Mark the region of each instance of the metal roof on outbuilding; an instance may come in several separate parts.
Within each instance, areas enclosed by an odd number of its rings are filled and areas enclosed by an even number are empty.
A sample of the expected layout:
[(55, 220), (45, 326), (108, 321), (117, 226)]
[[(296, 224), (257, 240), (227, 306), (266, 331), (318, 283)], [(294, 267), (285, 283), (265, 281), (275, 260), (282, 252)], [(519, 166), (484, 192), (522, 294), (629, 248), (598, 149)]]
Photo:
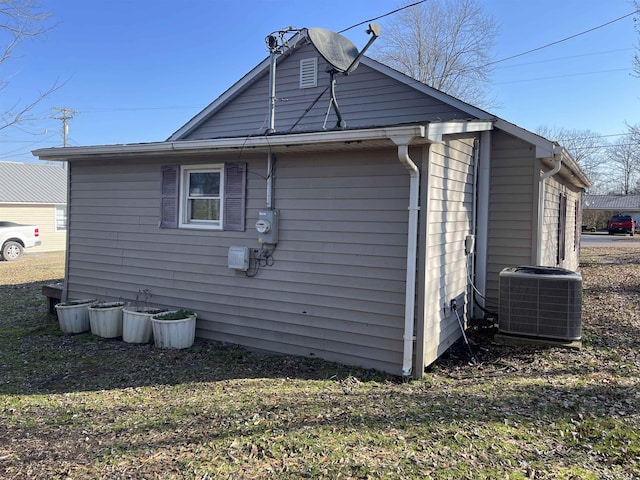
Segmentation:
[(0, 162), (0, 203), (11, 203), (22, 204), (26, 203), (41, 204), (67, 204), (67, 170), (61, 165), (33, 164), (10, 162)]
[(584, 195), (583, 202), (583, 208), (586, 210), (599, 210), (622, 211), (629, 212), (636, 211), (640, 211), (640, 195)]

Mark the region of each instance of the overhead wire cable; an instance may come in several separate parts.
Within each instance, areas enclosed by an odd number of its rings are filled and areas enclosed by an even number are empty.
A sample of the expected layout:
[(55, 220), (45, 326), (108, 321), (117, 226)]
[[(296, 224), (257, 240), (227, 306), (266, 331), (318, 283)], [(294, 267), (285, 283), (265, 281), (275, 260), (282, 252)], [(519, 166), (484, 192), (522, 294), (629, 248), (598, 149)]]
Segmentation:
[[(583, 31), (529, 50), (522, 52), (497, 60), (488, 63), (478, 67), (474, 67), (467, 70), (473, 70), (482, 68), (516, 58), (547, 48), (605, 27), (629, 17), (640, 12), (637, 10), (617, 18)], [(151, 110), (174, 109), (184, 109), (197, 107), (197, 105), (180, 105), (176, 106), (150, 107), (93, 108), (89, 107), (82, 110), (91, 113), (100, 113), (112, 111), (136, 111)], [(368, 20), (363, 21), (346, 28), (339, 31), (341, 33), (378, 19), (386, 17), (403, 10), (426, 2), (428, 0), (421, 0)], [(600, 72), (587, 72), (583, 74), (572, 74), (577, 76), (598, 73), (606, 73), (611, 71), (604, 71)], [(391, 87), (376, 87), (366, 90), (379, 90)], [(285, 101), (292, 101), (297, 96), (290, 96)], [(416, 79), (416, 83), (423, 83), (418, 81)], [(536, 64), (541, 62), (532, 62)]]
[(546, 44), (523, 52), (490, 62), (478, 68), (482, 68), (507, 61), (522, 56), (559, 44), (605, 27), (629, 17), (639, 12), (639, 10), (634, 10), (634, 11), (617, 18), (583, 31), (558, 40)]
[(338, 33), (343, 33), (356, 27), (367, 24), (376, 20), (392, 15), (401, 11), (418, 5), (426, 2), (428, 0), (420, 0), (420, 1), (401, 7), (389, 12), (371, 19), (360, 22), (351, 26), (338, 31)]

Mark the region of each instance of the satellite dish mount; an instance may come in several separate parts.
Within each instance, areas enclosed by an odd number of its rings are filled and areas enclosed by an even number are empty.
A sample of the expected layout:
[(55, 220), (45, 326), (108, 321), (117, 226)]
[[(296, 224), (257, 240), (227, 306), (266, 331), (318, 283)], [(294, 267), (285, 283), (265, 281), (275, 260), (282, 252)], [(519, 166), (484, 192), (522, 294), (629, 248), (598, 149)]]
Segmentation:
[(336, 74), (340, 73), (346, 76), (356, 69), (362, 56), (371, 45), (378, 37), (380, 33), (380, 25), (371, 23), (366, 31), (371, 37), (363, 49), (360, 52), (353, 43), (345, 37), (339, 34), (323, 28), (309, 28), (307, 31), (308, 38), (317, 51), (330, 66), (328, 72), (330, 76), (330, 100), (323, 126), (325, 129), (330, 110), (333, 106), (337, 119), (335, 128), (346, 129), (346, 123), (341, 114), (335, 94)]

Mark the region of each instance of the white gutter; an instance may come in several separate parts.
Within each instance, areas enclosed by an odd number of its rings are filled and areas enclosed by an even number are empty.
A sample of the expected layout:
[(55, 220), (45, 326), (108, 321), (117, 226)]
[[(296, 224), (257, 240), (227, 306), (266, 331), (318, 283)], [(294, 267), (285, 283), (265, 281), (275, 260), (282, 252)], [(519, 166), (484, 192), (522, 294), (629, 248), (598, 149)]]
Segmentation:
[(196, 153), (211, 150), (236, 150), (240, 149), (286, 147), (312, 145), (320, 143), (343, 142), (359, 142), (379, 140), (387, 140), (393, 136), (401, 136), (424, 137), (425, 130), (423, 126), (393, 127), (339, 131), (331, 131), (295, 134), (210, 139), (160, 142), (149, 143), (47, 148), (33, 150), (33, 154), (43, 160), (55, 160), (59, 161), (97, 155), (126, 155), (168, 153), (182, 154), (190, 152)]
[(407, 255), (405, 301), (405, 314), (403, 340), (403, 358), (402, 373), (406, 378), (412, 374), (413, 358), (413, 347), (415, 339), (414, 332), (417, 256), (417, 241), (418, 225), (420, 173), (418, 168), (409, 155), (409, 145), (413, 137), (408, 136), (404, 137), (394, 137), (390, 139), (398, 146), (398, 158), (410, 174), (408, 233), (407, 244)]
[(550, 170), (542, 174), (539, 179), (538, 213), (537, 222), (537, 233), (536, 252), (535, 265), (542, 265), (542, 252), (543, 232), (545, 208), (546, 179), (558, 173), (562, 167), (562, 147), (556, 146), (553, 152), (553, 159), (555, 163), (554, 167)]

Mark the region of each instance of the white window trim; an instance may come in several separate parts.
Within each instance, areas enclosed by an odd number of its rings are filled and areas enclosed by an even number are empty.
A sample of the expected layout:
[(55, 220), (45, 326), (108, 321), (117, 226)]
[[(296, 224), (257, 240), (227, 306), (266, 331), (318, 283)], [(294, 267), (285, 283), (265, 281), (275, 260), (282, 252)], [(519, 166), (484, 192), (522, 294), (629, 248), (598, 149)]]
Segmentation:
[[(54, 205), (54, 231), (57, 232), (66, 232), (68, 228), (68, 209), (67, 205), (63, 205), (62, 204), (58, 205)], [(58, 209), (63, 207), (64, 211), (64, 217), (65, 221), (64, 228), (59, 228), (58, 225), (58, 220), (59, 218), (58, 213)]]
[[(180, 196), (179, 201), (180, 205), (179, 212), (179, 220), (178, 227), (185, 229), (223, 230), (224, 220), (223, 216), (224, 210), (224, 164), (201, 164), (199, 165), (184, 165), (180, 167)], [(190, 172), (215, 171), (220, 174), (220, 181), (219, 190), (220, 204), (219, 221), (199, 221), (193, 222), (188, 220), (188, 198), (189, 190), (187, 186), (187, 179)]]

